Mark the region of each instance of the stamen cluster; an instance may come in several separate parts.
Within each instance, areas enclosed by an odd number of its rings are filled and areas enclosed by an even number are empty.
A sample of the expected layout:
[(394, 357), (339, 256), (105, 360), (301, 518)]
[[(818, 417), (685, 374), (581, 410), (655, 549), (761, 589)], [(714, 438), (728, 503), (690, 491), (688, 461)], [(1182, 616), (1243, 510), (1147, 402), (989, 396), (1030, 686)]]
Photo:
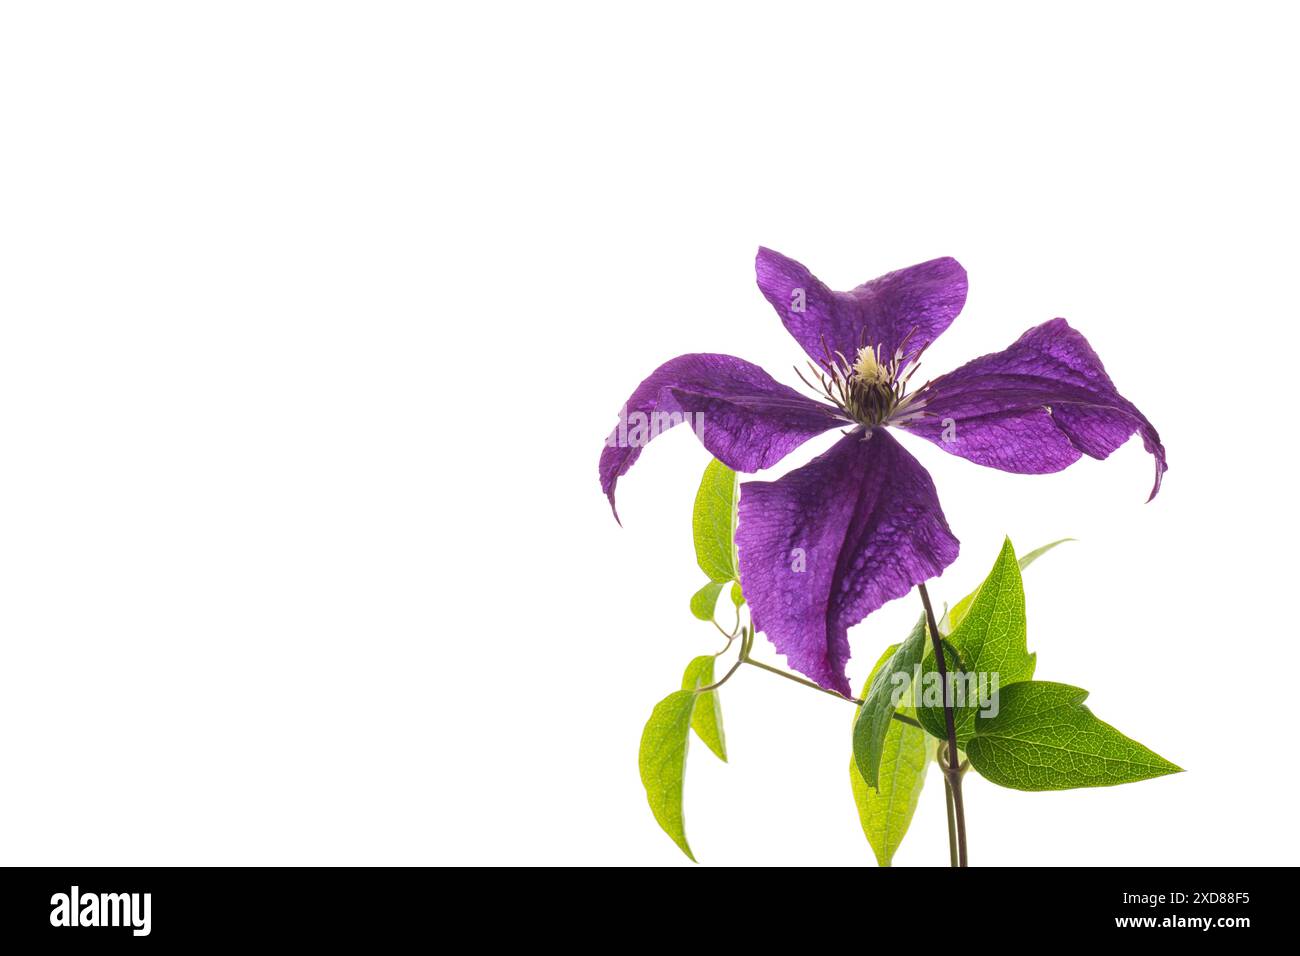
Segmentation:
[(818, 363), (807, 363), (817, 383), (811, 383), (797, 367), (796, 372), (809, 387), (820, 392), (854, 422), (870, 427), (886, 423), (904, 424), (919, 411), (920, 406), (914, 402), (915, 395), (907, 395), (907, 385), (918, 366), (919, 355), (904, 363), (904, 341), (887, 361), (882, 361), (878, 346), (861, 346), (852, 362), (840, 351), (832, 351), (823, 344), (825, 355)]

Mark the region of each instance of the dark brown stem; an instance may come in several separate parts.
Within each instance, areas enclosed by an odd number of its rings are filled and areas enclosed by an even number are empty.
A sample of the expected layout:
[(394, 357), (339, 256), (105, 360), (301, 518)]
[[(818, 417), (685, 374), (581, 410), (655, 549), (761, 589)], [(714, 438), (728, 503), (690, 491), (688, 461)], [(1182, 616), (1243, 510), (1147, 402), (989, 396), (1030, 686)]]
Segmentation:
[(968, 859), (966, 833), (961, 785), (962, 772), (959, 764), (952, 696), (948, 678), (946, 661), (942, 642), (933, 609), (925, 585), (921, 583), (918, 587), (924, 607), (936, 660), (936, 665), (943, 694), (943, 706), (947, 739), (947, 764), (944, 768), (949, 790), (951, 794), (953, 816), (956, 822), (958, 867), (968, 867)]
[(950, 860), (951, 867), (957, 867), (959, 863), (955, 821), (954, 804), (951, 787), (945, 774), (944, 782), (948, 825)]

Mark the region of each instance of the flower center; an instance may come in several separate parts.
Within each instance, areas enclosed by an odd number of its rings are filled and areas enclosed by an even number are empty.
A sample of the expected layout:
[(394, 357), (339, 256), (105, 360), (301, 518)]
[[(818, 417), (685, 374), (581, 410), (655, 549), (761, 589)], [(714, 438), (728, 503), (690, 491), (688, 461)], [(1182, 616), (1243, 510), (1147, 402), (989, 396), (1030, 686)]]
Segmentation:
[(887, 365), (881, 363), (875, 348), (869, 346), (860, 349), (847, 377), (848, 389), (844, 410), (860, 423), (871, 427), (886, 421), (902, 399), (903, 385), (896, 385), (897, 361), (892, 361)]
[(915, 395), (907, 395), (907, 384), (917, 365), (914, 358), (903, 367), (902, 346), (883, 362), (880, 347), (865, 346), (857, 350), (855, 358), (851, 363), (842, 353), (827, 351), (826, 357), (817, 365), (808, 363), (818, 384), (814, 385), (796, 369), (806, 383), (819, 390), (851, 420), (869, 428), (886, 423), (905, 425), (924, 403), (914, 403)]

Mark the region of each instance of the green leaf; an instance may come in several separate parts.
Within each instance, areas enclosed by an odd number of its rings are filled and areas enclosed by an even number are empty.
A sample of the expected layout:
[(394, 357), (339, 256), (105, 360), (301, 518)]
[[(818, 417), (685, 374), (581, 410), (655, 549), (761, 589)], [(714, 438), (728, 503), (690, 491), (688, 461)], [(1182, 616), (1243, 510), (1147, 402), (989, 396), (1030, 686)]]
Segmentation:
[(706, 468), (696, 495), (693, 512), (693, 536), (698, 565), (711, 580), (691, 598), (691, 612), (700, 620), (713, 621), (717, 600), (723, 587), (731, 581), (731, 601), (737, 609), (745, 603), (738, 580), (737, 555), (735, 541), (738, 501), (738, 481), (736, 473), (719, 461), (713, 459)]
[[(959, 748), (963, 746), (972, 733), (975, 715), (996, 689), (1033, 678), (1036, 656), (1027, 651), (1025, 604), (1020, 569), (1009, 537), (988, 576), (977, 590), (968, 610), (945, 642), (957, 656), (954, 662), (945, 657), (950, 676), (960, 679), (965, 675), (975, 679), (964, 686), (966, 692), (953, 708)], [(932, 656), (926, 660), (918, 719), (929, 733), (946, 740), (946, 724), (937, 677), (935, 662)], [(997, 675), (997, 687), (993, 684), (991, 675)]]
[(705, 469), (695, 500), (693, 514), (693, 536), (698, 564), (711, 581), (726, 582), (737, 578), (734, 536), (737, 522), (738, 484), (736, 473), (719, 461), (713, 459)]
[(869, 682), (869, 689), (855, 720), (853, 738), (853, 751), (858, 771), (867, 784), (873, 787), (878, 785), (878, 768), (881, 762), (887, 735), (891, 725), (899, 723), (892, 718), (896, 709), (894, 700), (898, 684), (893, 675), (904, 674), (911, 683), (915, 667), (922, 662), (927, 646), (928, 632), (923, 615), (906, 639), (886, 652)]
[(1052, 550), (1061, 544), (1078, 540), (1068, 537), (1050, 543), (1033, 550), (1019, 558), (1019, 567), (1023, 572), (1040, 557)]
[[(719, 690), (711, 690), (698, 695), (691, 722), (691, 727), (710, 750), (723, 761), (727, 762)], [(682, 678), (682, 689), (696, 690), (713, 684), (715, 656), (705, 655), (693, 659), (688, 665)]]
[(976, 722), (976, 732), (965, 748), (971, 764), (984, 778), (1005, 787), (1029, 791), (1038, 791), (1114, 785), (1138, 781), (1177, 772), (1181, 769), (1097, 718), (1083, 703), (1089, 692), (1068, 685), (1031, 680), (1002, 688), (997, 716), (981, 716)]
[[(875, 786), (869, 785), (860, 771), (856, 756), (849, 761), (850, 782), (861, 825), (880, 866), (889, 866), (908, 829), (916, 808), (936, 742), (922, 730), (891, 718), (886, 728), (877, 765), (878, 778)], [(884, 685), (886, 669), (898, 656), (906, 642), (888, 649), (877, 664), (866, 684), (866, 699), (870, 699), (872, 689)], [(855, 715), (855, 742), (857, 737), (856, 728), (865, 717), (861, 709)], [(904, 703), (898, 711), (911, 715), (913, 709)]]
[(697, 618), (704, 621), (713, 621), (717, 601), (721, 591), (726, 585), (726, 581), (710, 581), (692, 596), (690, 603), (691, 612)]
[[(940, 624), (940, 632), (949, 635), (966, 615), (978, 592), (978, 588), (956, 604), (945, 615)], [(1018, 563), (1021, 571), (1025, 570), (1040, 557), (1061, 544), (1077, 540), (1073, 538), (1063, 538), (1038, 548), (1019, 558)]]
[(640, 774), (650, 807), (658, 823), (691, 860), (695, 860), (686, 838), (682, 805), (685, 767), (693, 709), (697, 695), (693, 689), (676, 691), (657, 704), (645, 726), (640, 743), (639, 758)]

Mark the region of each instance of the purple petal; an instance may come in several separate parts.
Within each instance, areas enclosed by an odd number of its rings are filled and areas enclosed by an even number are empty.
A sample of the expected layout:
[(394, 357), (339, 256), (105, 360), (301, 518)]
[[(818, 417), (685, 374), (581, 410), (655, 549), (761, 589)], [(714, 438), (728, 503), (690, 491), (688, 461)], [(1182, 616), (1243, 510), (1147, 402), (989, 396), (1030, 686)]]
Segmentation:
[(600, 459), (600, 483), (614, 509), (617, 480), (633, 466), (645, 444), (668, 429), (687, 420), (710, 453), (737, 472), (751, 472), (770, 467), (813, 436), (845, 423), (836, 409), (812, 400), (771, 378), (763, 369), (739, 358), (720, 354), (701, 353), (678, 356), (658, 368), (638, 386), (621, 411), (619, 424), (606, 440)]
[(1134, 405), (1119, 394), (1094, 351), (1083, 336), (1059, 318), (1031, 329), (1005, 351), (983, 356), (927, 384), (917, 396), (923, 404), (921, 417), (903, 426), (952, 453), (984, 465), (1015, 473), (1038, 474), (1060, 471), (1085, 455), (1103, 460), (1135, 433), (1141, 434), (1146, 450), (1155, 457), (1156, 473), (1151, 498), (1158, 492), (1166, 465), (1165, 450), (1155, 429)]
[(939, 574), (958, 555), (958, 542), (947, 527), (929, 474), (884, 428), (877, 428), (866, 438), (861, 430), (846, 436), (820, 457), (774, 482), (750, 481), (741, 484), (737, 538), (741, 583), (750, 604), (755, 628), (764, 632), (791, 665), (823, 686), (849, 696), (845, 665), (850, 655), (846, 630), (888, 601), (906, 595), (915, 585)]
[(861, 346), (880, 346), (881, 354), (889, 356), (901, 347), (905, 356), (916, 356), (948, 327), (964, 305), (967, 293), (966, 270), (953, 258), (940, 258), (884, 275), (847, 292), (833, 292), (800, 263), (774, 251), (761, 247), (755, 260), (759, 288), (778, 313), (788, 331), (815, 361), (824, 362), (827, 351), (841, 353), (851, 362)]

